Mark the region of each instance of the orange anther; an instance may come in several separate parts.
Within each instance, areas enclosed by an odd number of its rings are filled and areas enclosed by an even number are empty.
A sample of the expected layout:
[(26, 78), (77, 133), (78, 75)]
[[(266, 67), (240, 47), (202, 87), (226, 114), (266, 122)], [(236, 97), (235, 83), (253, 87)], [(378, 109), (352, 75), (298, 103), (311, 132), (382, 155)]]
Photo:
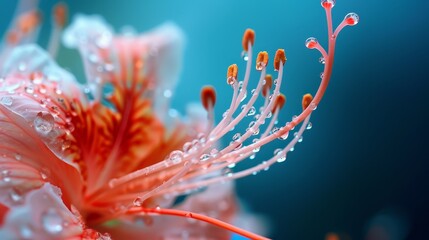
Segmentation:
[(60, 27), (64, 27), (67, 17), (67, 7), (65, 3), (60, 3), (56, 4), (53, 10), (53, 16), (56, 24)]
[(255, 34), (254, 30), (250, 29), (246, 29), (243, 36), (242, 43), (244, 51), (248, 51), (248, 43), (251, 42), (249, 43), (253, 46), (255, 38)]
[(261, 51), (263, 52), (259, 52), (256, 61), (256, 70), (261, 70), (267, 66), (269, 58), (268, 53), (265, 51)]
[(284, 65), (286, 61), (286, 58), (284, 49), (278, 49), (276, 52), (274, 60), (274, 68), (277, 72), (278, 71), (280, 67), (280, 63)]
[(268, 73), (265, 77), (265, 84), (263, 85), (262, 94), (265, 97), (267, 97), (268, 94), (270, 89), (271, 89), (272, 85), (272, 76), (269, 74)]
[(227, 83), (230, 85), (234, 84), (236, 81), (237, 80), (238, 68), (236, 64), (233, 64), (229, 66), (227, 72)]
[(18, 43), (19, 41), (19, 34), (15, 31), (14, 30), (10, 31), (7, 35), (7, 41), (9, 44), (13, 44), (13, 45)]
[(281, 94), (280, 94), (276, 97), (273, 110), (274, 111), (280, 110), (283, 107), (286, 102), (286, 98), (285, 95)]
[(213, 107), (216, 101), (216, 94), (215, 89), (211, 86), (204, 86), (201, 91), (201, 101), (204, 108), (208, 111)]
[(18, 29), (23, 33), (26, 34), (30, 32), (36, 28), (39, 24), (41, 20), (41, 16), (39, 12), (35, 10), (32, 10), (21, 15), (18, 20), (17, 25)]
[(313, 96), (310, 94), (308, 93), (304, 95), (302, 99), (302, 105), (303, 111), (309, 106), (313, 99)]

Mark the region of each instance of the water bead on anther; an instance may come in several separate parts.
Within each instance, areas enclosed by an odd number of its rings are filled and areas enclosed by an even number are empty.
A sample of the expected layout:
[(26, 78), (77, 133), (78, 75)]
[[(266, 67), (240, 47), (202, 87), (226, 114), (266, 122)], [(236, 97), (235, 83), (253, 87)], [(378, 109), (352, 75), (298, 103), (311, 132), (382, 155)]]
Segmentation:
[(352, 26), (356, 25), (359, 21), (359, 16), (355, 13), (351, 12), (353, 13), (349, 13), (345, 16), (344, 21), (348, 24), (346, 25)]
[(61, 233), (63, 230), (63, 219), (55, 209), (51, 208), (46, 211), (42, 216), (42, 224), (44, 229), (47, 233), (55, 235)]
[(321, 0), (321, 6), (325, 8), (333, 8), (335, 5), (335, 0)]
[(1, 103), (2, 104), (6, 106), (11, 106), (13, 102), (13, 98), (8, 96), (3, 96), (5, 97), (2, 97), (0, 101)]
[(52, 131), (52, 130), (54, 126), (54, 118), (50, 113), (44, 112), (39, 112), (33, 122), (35, 130), (39, 133), (43, 135), (45, 135)]
[(305, 46), (310, 49), (312, 49), (316, 47), (318, 43), (318, 40), (316, 38), (312, 37), (308, 38), (305, 42)]
[(258, 56), (257, 54), (256, 65), (256, 70), (260, 71), (266, 67), (268, 63), (268, 58), (269, 60), (268, 53), (265, 51), (261, 52), (259, 52)]

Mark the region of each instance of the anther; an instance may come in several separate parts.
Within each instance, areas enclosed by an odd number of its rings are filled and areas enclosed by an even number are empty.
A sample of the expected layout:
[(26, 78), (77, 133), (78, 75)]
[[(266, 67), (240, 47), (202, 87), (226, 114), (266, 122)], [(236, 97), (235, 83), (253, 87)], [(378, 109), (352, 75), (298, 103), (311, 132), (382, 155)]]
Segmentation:
[(276, 111), (280, 110), (284, 105), (286, 102), (286, 98), (284, 94), (280, 94), (276, 97), (275, 101), (273, 110), (272, 110), (273, 112)]
[(227, 72), (227, 82), (229, 85), (233, 85), (237, 80), (238, 68), (236, 64), (233, 64), (229, 66)]
[(267, 66), (269, 58), (268, 53), (265, 51), (263, 51), (258, 53), (256, 61), (256, 70), (258, 70), (260, 71)]
[(313, 96), (310, 94), (308, 93), (304, 95), (302, 99), (302, 105), (303, 111), (309, 106), (313, 99)]
[(347, 25), (352, 26), (356, 25), (359, 21), (359, 16), (355, 13), (349, 13), (345, 16), (344, 20)]
[(67, 17), (67, 6), (63, 3), (59, 3), (54, 7), (53, 12), (53, 16), (55, 20), (55, 22), (58, 26), (62, 28), (65, 25)]
[(274, 68), (277, 72), (279, 70), (280, 66), (280, 64), (282, 64), (284, 65), (286, 61), (286, 58), (284, 49), (278, 49), (276, 52), (274, 60)]
[(248, 43), (251, 42), (249, 43), (253, 46), (255, 38), (255, 32), (251, 29), (246, 29), (243, 36), (242, 43), (244, 51), (248, 51)]
[(265, 84), (263, 85), (262, 94), (266, 98), (269, 93), (270, 88), (271, 90), (272, 84), (272, 76), (269, 74), (268, 73), (265, 77)]
[(36, 28), (39, 24), (41, 20), (41, 14), (37, 11), (30, 11), (28, 12), (23, 14), (19, 17), (18, 22), (18, 28), (22, 33), (26, 34), (30, 32)]
[(211, 86), (204, 86), (201, 91), (201, 101), (204, 108), (208, 111), (215, 105), (216, 99), (216, 94), (215, 89)]
[(335, 5), (335, 0), (321, 0), (321, 6), (326, 9), (330, 9), (334, 7)]

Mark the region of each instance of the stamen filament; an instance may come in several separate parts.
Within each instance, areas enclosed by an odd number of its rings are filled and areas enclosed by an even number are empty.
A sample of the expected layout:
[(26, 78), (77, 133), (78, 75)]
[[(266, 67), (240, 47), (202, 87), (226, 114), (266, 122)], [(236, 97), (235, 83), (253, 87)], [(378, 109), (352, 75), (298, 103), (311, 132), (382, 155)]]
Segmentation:
[(200, 214), (187, 211), (173, 209), (155, 208), (156, 209), (148, 208), (132, 208), (127, 211), (128, 214), (144, 213), (154, 215), (166, 215), (182, 217), (186, 218), (190, 218), (206, 222), (213, 225), (230, 231), (238, 234), (242, 236), (250, 239), (261, 240), (268, 240), (268, 238), (255, 234), (234, 226), (228, 223)]

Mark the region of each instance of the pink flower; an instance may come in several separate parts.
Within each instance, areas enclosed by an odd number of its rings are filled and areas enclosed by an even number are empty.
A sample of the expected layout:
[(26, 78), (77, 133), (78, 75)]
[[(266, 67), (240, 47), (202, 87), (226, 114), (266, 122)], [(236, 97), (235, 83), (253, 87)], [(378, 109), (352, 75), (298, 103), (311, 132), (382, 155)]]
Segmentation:
[[(289, 122), (276, 125), (278, 114), (286, 99), (279, 91), (286, 57), (284, 50), (278, 50), (273, 61), (277, 76), (271, 77), (267, 73), (269, 54), (261, 51), (256, 58), (256, 70), (261, 73), (255, 89), (247, 91), (253, 59), (254, 32), (248, 29), (243, 36), (243, 47), (247, 60), (246, 74), (240, 82), (236, 64), (231, 65), (227, 72), (227, 83), (234, 89), (231, 104), (220, 122), (215, 124), (213, 111), (217, 95), (212, 87), (204, 87), (201, 94), (203, 107), (192, 106), (186, 119), (169, 110), (169, 100), (173, 92), (181, 65), (183, 34), (174, 24), (165, 24), (143, 35), (115, 35), (111, 27), (98, 16), (77, 16), (71, 25), (63, 31), (66, 13), (65, 7), (59, 4), (54, 12), (56, 19), (47, 52), (35, 44), (27, 44), (36, 41), (39, 19), (37, 11), (24, 12), (16, 18), (1, 53), (0, 112), (0, 237), (8, 239), (55, 239), (59, 238), (82, 239), (138, 238), (155, 239), (159, 238), (176, 239), (189, 238), (230, 239), (230, 231), (255, 239), (265, 238), (229, 224), (237, 220), (240, 215), (231, 180), (263, 170), (275, 163), (284, 161), (287, 154), (301, 138), (304, 130), (310, 128), (309, 117), (321, 100), (330, 79), (337, 35), (344, 26), (357, 24), (357, 14), (349, 14), (336, 30), (332, 30), (331, 11), (335, 1), (325, 0), (321, 2), (327, 13), (329, 42), (328, 53), (313, 37), (307, 40), (306, 47), (318, 49), (324, 59), (324, 71), (319, 89), (314, 98), (308, 93), (303, 98), (303, 111)], [(79, 50), (85, 67), (86, 83), (81, 86), (72, 74), (54, 62), (61, 34), (65, 46)], [(282, 149), (278, 149), (272, 157), (251, 168), (234, 173), (229, 170), (232, 166), (248, 158), (254, 158), (260, 147), (276, 139), (291, 141)], [(244, 133), (236, 133), (229, 145), (222, 147), (221, 139), (247, 116), (255, 116)], [(255, 103), (260, 94), (265, 102), (257, 109)], [(287, 135), (299, 124), (299, 128), (291, 138)]]

